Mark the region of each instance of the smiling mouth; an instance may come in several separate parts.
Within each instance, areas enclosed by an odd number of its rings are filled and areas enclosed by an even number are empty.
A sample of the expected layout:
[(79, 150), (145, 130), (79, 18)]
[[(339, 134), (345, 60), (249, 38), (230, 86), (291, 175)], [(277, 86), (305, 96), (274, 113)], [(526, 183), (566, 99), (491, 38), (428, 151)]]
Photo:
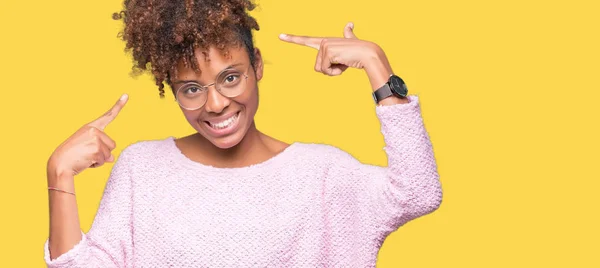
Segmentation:
[(220, 122), (216, 123), (212, 123), (208, 121), (205, 121), (206, 124), (212, 128), (218, 130), (225, 129), (233, 125), (239, 118), (239, 116), (240, 112), (238, 111), (237, 113), (230, 117)]

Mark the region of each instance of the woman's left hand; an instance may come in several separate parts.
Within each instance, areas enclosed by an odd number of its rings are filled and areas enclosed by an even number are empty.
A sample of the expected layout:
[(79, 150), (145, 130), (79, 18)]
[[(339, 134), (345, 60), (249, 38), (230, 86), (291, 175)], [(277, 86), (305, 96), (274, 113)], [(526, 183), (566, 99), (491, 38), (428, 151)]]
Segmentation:
[[(314, 69), (318, 72), (332, 76), (336, 76), (341, 74), (349, 67), (351, 67), (365, 70), (370, 81), (373, 91), (375, 91), (386, 83), (393, 72), (385, 54), (381, 47), (374, 43), (369, 41), (358, 39), (353, 31), (354, 26), (353, 23), (348, 23), (344, 29), (343, 38), (333, 37), (318, 37), (300, 36), (285, 34), (280, 34), (280, 39), (287, 42), (301, 45), (311, 47), (318, 50)], [(406, 99), (392, 98), (387, 98), (380, 103), (383, 104), (406, 103)]]
[(353, 23), (348, 23), (344, 29), (344, 38), (330, 37), (318, 37), (298, 36), (286, 34), (279, 35), (281, 40), (292, 43), (311, 47), (318, 50), (316, 61), (314, 67), (315, 71), (323, 73), (327, 75), (334, 76), (340, 75), (349, 67), (361, 69), (368, 69), (375, 64), (385, 62), (385, 55), (380, 47), (376, 43), (358, 39), (353, 32)]

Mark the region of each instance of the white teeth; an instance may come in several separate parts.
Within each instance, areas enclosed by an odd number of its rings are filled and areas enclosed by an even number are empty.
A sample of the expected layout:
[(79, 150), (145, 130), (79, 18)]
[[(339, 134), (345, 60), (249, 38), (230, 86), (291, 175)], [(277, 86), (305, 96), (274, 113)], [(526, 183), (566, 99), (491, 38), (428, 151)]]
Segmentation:
[(237, 112), (235, 115), (221, 122), (214, 124), (213, 124), (209, 122), (210, 126), (216, 129), (221, 129), (229, 127), (237, 118), (238, 116)]

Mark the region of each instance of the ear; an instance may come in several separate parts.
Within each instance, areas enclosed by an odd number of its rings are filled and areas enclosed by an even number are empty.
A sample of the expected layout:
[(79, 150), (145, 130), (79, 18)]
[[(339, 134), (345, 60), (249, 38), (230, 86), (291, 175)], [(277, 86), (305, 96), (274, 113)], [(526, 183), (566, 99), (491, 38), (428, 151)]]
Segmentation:
[(255, 59), (254, 68), (255, 72), (257, 81), (259, 81), (262, 79), (263, 73), (263, 61), (260, 49), (256, 48), (255, 47), (254, 52)]

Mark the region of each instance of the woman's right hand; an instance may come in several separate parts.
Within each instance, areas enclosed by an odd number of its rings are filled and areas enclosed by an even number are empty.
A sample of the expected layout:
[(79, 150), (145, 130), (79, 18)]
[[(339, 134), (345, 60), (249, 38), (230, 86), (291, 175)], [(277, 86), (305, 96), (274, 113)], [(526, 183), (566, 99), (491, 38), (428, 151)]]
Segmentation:
[(116, 146), (115, 142), (104, 132), (105, 127), (114, 120), (127, 101), (128, 97), (125, 93), (110, 110), (97, 119), (85, 125), (78, 130), (66, 140), (58, 146), (49, 158), (47, 167), (49, 172), (56, 176), (66, 175), (70, 177), (80, 173), (84, 170), (90, 167), (94, 168), (101, 166), (106, 162), (114, 162), (114, 156), (110, 153)]

